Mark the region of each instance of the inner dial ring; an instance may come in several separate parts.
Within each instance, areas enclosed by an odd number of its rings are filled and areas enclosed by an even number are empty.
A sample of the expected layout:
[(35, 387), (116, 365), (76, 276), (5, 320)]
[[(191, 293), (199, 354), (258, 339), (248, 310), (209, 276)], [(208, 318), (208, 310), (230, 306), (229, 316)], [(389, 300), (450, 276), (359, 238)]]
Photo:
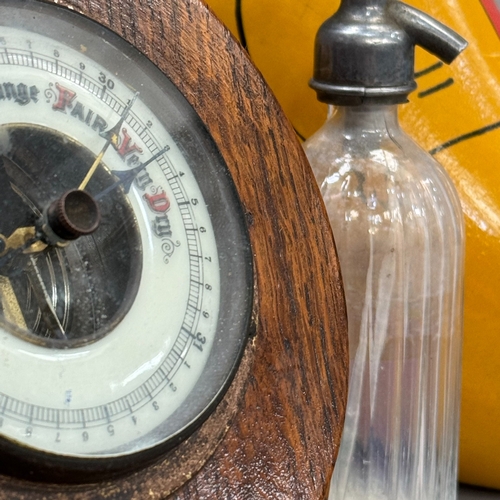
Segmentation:
[[(113, 34), (71, 12), (38, 2), (3, 0), (0, 5), (2, 31), (0, 61), (4, 83), (0, 82), (0, 151), (10, 203), (0, 204), (0, 215), (7, 220), (1, 229), (0, 290), (3, 318), (0, 323), (0, 448), (22, 460), (71, 471), (98, 470), (118, 471), (138, 464), (137, 456), (149, 460), (178, 443), (203, 422), (228, 388), (245, 346), (253, 302), (252, 258), (243, 213), (223, 159), (193, 109), (166, 78), (134, 49)], [(47, 209), (69, 189), (86, 190), (102, 209), (98, 230), (73, 241), (55, 238), (45, 226)], [(111, 279), (115, 304), (97, 311), (94, 302), (80, 303), (85, 293), (100, 304)], [(59, 328), (75, 335), (65, 340), (46, 332)], [(109, 236), (116, 229), (121, 237), (108, 237), (109, 245), (99, 240), (101, 232)], [(66, 161), (56, 161), (51, 149), (65, 152)]]
[[(4, 281), (4, 287), (10, 286), (18, 304), (4, 292), (2, 296), (3, 316), (10, 329), (25, 339), (52, 348), (74, 348), (97, 340), (114, 329), (128, 311), (137, 294), (142, 267), (142, 246), (134, 212), (122, 189), (112, 189), (108, 196), (100, 197), (97, 207), (104, 220), (90, 237), (80, 238), (70, 244), (69, 240), (39, 250), (36, 242), (22, 251), (6, 251), (0, 259), (0, 272)], [(17, 228), (34, 227), (43, 223), (43, 208), (50, 209), (82, 179), (96, 156), (66, 136), (44, 127), (11, 124), (0, 128), (0, 135), (3, 139), (0, 173), (0, 197), (5, 205), (0, 222), (0, 234), (11, 235)], [(96, 173), (88, 189), (95, 193), (101, 193), (115, 184), (115, 178), (107, 168), (101, 168)]]

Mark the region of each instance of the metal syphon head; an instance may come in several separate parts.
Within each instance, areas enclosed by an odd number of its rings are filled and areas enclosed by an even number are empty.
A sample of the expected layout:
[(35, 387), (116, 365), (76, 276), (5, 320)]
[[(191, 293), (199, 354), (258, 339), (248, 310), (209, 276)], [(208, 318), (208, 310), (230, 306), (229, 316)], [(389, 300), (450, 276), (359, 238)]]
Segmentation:
[(414, 77), (414, 56), (415, 46), (419, 45), (448, 64), (454, 60), (467, 45), (466, 40), (452, 30), (426, 14), (397, 0), (342, 0), (339, 10), (321, 26), (316, 37), (314, 76), (310, 83), (320, 101), (335, 105), (380, 104), (396, 104), (406, 102), (408, 94), (416, 88)]

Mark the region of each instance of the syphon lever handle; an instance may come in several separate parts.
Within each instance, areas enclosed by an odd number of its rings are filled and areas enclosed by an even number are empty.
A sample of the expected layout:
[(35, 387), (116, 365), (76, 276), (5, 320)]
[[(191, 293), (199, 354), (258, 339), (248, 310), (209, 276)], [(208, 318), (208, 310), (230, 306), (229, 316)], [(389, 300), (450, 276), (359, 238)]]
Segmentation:
[(415, 45), (418, 45), (439, 58), (444, 62), (449, 64), (465, 49), (468, 44), (466, 40), (454, 31), (435, 19), (423, 12), (415, 8), (396, 0), (397, 1), (390, 1), (388, 7), (388, 13), (393, 20), (413, 39)]

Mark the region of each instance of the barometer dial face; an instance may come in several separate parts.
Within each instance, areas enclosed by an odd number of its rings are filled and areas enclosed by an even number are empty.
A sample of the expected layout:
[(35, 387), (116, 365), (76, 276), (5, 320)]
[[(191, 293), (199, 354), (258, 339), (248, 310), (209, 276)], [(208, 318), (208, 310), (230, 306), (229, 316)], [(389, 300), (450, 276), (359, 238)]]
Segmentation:
[(80, 15), (55, 6), (28, 0), (0, 1), (0, 447), (17, 456), (70, 469), (128, 467), (176, 445), (203, 421), (221, 398), (235, 371), (246, 341), (253, 301), (252, 259), (242, 209), (224, 161), (198, 116), (166, 77), (122, 39)]

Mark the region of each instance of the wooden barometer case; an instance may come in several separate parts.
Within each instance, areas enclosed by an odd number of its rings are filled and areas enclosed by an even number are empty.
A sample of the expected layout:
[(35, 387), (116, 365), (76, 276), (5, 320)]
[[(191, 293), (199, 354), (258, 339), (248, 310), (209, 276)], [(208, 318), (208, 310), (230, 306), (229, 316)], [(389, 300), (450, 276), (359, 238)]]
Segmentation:
[(263, 80), (243, 50), (204, 4), (197, 0), (0, 0), (0, 499), (325, 499), (340, 440), (345, 408), (348, 360), (345, 305), (333, 237), (316, 184), (295, 134)]

